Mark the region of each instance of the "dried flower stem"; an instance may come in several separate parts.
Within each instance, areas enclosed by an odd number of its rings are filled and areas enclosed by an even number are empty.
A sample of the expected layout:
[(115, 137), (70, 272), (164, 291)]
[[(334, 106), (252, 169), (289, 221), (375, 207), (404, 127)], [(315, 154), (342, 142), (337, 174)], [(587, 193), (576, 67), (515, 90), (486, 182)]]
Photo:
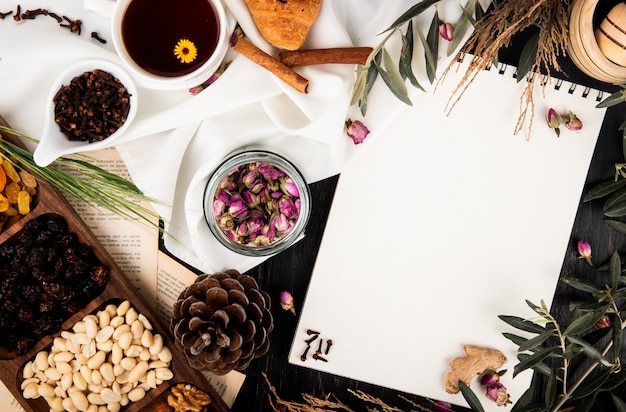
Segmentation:
[[(542, 84), (542, 88), (551, 81), (550, 70), (561, 71), (557, 56), (566, 54), (570, 5), (570, 0), (517, 0), (499, 2), (496, 8), (475, 24), (475, 31), (464, 47), (458, 54), (457, 62), (465, 59), (469, 53), (473, 53), (466, 73), (453, 92), (445, 111), (451, 111), (480, 71), (497, 61), (500, 49), (510, 45), (513, 36), (533, 26), (539, 28), (536, 57), (530, 68), (526, 87), (520, 99), (520, 114), (514, 130), (515, 135), (521, 130), (529, 114), (528, 136), (530, 136), (535, 105), (533, 90), (540, 73), (544, 71), (548, 77), (548, 81)], [(440, 81), (456, 63), (454, 61), (444, 73)]]

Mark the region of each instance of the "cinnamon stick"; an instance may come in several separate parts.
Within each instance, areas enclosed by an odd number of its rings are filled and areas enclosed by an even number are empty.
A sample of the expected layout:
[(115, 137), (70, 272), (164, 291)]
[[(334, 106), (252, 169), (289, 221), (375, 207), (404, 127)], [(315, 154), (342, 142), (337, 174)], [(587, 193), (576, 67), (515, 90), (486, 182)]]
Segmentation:
[(336, 64), (365, 64), (368, 57), (374, 50), (370, 47), (345, 47), (341, 48), (335, 48), (315, 49), (303, 50), (285, 51), (278, 54), (282, 63), (289, 67), (323, 64), (331, 63)]
[(309, 81), (284, 64), (257, 47), (245, 38), (241, 37), (237, 41), (233, 49), (257, 64), (263, 67), (297, 90), (303, 93), (307, 93)]

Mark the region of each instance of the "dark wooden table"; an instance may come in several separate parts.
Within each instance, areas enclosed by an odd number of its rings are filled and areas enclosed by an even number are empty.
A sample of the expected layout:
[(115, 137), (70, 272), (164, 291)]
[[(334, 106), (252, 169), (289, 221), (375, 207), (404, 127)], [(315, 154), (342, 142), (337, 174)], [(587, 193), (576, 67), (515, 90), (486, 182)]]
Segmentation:
[[(272, 334), (272, 344), (268, 354), (254, 361), (246, 371), (246, 380), (232, 410), (236, 412), (272, 411), (268, 398), (270, 392), (262, 374), (264, 372), (283, 400), (302, 402), (302, 392), (323, 398), (331, 394), (355, 411), (365, 411), (365, 404), (347, 390), (360, 390), (402, 410), (419, 410), (410, 406), (402, 397), (412, 400), (428, 410), (434, 410), (431, 403), (426, 399), (377, 386), (320, 372), (289, 364), (287, 360), (298, 317), (275, 306), (272, 311), (275, 317), (275, 328)], [(257, 278), (262, 288), (275, 298), (284, 290), (291, 291), (298, 307), (304, 300), (336, 185), (340, 177), (336, 176), (312, 185), (313, 209), (305, 239), (286, 251), (248, 272)], [(623, 236), (603, 222), (602, 200), (586, 203), (581, 200), (566, 253), (563, 258), (562, 275), (573, 276), (583, 279), (592, 278), (596, 271), (579, 258), (576, 243), (580, 238), (592, 244), (593, 260), (597, 264), (606, 262), (615, 249), (626, 254), (626, 246)], [(582, 196), (595, 184), (611, 178), (614, 173), (614, 163), (624, 161), (622, 150), (622, 132), (617, 129), (626, 118), (626, 104), (622, 104), (608, 110), (599, 137)], [(580, 295), (560, 281), (554, 295), (552, 311), (563, 323), (570, 319), (568, 302)], [(563, 67), (573, 81), (609, 92), (617, 89), (588, 78), (577, 70), (570, 62), (564, 61)], [(592, 411), (615, 411), (613, 404), (602, 396)], [(424, 377), (429, 371), (416, 371), (416, 379), (437, 379), (437, 377)], [(541, 379), (535, 379), (533, 384), (540, 394), (545, 384)], [(537, 113), (537, 122), (541, 122), (542, 113)], [(622, 387), (617, 393), (626, 393), (626, 387)], [(531, 244), (526, 252), (533, 253)], [(454, 410), (464, 410), (459, 407)]]

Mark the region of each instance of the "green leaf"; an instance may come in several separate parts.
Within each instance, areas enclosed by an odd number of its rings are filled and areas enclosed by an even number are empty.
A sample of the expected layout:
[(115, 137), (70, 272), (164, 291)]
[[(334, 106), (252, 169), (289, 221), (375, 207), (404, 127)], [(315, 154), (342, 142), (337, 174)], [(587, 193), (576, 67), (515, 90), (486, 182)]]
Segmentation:
[(592, 188), (586, 195), (583, 199), (583, 202), (587, 202), (592, 200), (606, 196), (611, 194), (625, 185), (626, 185), (626, 179), (620, 179), (616, 181), (612, 178), (611, 180), (603, 182)]
[(539, 364), (545, 359), (557, 351), (559, 347), (549, 347), (535, 353), (527, 357), (522, 360), (516, 365), (514, 367), (513, 377), (517, 376), (518, 374)]
[(621, 272), (621, 260), (619, 254), (615, 250), (611, 256), (610, 263), (610, 286), (612, 290), (617, 290)]
[(619, 221), (611, 219), (604, 219), (604, 222), (611, 227), (619, 232), (623, 234), (626, 234), (626, 223)]
[(526, 390), (518, 399), (511, 408), (511, 412), (521, 412), (526, 411), (530, 404), (533, 400), (533, 396), (534, 390), (532, 386)]
[(594, 312), (589, 312), (582, 315), (570, 323), (563, 333), (564, 336), (573, 337), (585, 331), (594, 326), (597, 321), (607, 312), (605, 311), (609, 308), (608, 304)]
[(608, 97), (597, 104), (596, 108), (600, 108), (609, 107), (616, 105), (626, 100), (626, 89), (622, 89), (622, 90), (616, 92), (612, 94)]
[(592, 395), (593, 394), (595, 396), (603, 385), (611, 375), (611, 371), (609, 368), (605, 368), (597, 367), (592, 374), (590, 374), (574, 392), (572, 395), (572, 399), (582, 399)]
[[(437, 55), (433, 56), (433, 54), (428, 44), (427, 40), (424, 36), (422, 32), (418, 27), (416, 30), (418, 34), (424, 49), (424, 53), (425, 57), (427, 74), (429, 72), (436, 73), (436, 61)], [(434, 81), (429, 79), (431, 83)]]
[[(540, 362), (533, 366), (532, 369), (537, 372), (543, 374), (541, 375), (549, 376), (551, 372), (551, 368), (546, 364), (542, 362)], [(518, 353), (517, 357), (520, 362), (529, 358), (531, 355), (527, 353)]]
[(612, 373), (602, 386), (602, 391), (612, 391), (626, 382), (626, 368), (622, 367), (619, 371)]
[(611, 393), (611, 397), (616, 407), (616, 412), (626, 412), (626, 402), (625, 402), (615, 395), (616, 394)]
[(547, 329), (535, 323), (519, 317), (506, 315), (499, 315), (498, 318), (513, 327), (527, 332), (534, 333), (542, 333)]
[(534, 349), (543, 344), (546, 340), (555, 335), (554, 330), (546, 330), (546, 331), (528, 340), (523, 344), (518, 347), (520, 352)]
[(539, 34), (537, 32), (528, 40), (522, 49), (518, 65), (517, 74), (517, 80), (518, 84), (522, 79), (524, 79), (535, 63), (538, 47)]
[(423, 87), (419, 83), (414, 74), (412, 68), (412, 61), (414, 46), (413, 28), (412, 19), (407, 26), (406, 35), (401, 35), (402, 43), (402, 47), (399, 62), (399, 71), (403, 79), (408, 79), (413, 86), (422, 90), (425, 91)]
[(620, 317), (616, 315), (611, 317), (612, 326), (611, 331), (612, 329), (612, 334), (614, 357), (615, 359), (619, 359), (622, 346), (623, 334), (623, 328), (622, 330), (620, 319), (615, 319)]
[(603, 210), (606, 215), (610, 217), (616, 217), (620, 216), (620, 213), (624, 213), (624, 209), (626, 206), (626, 188), (621, 188), (611, 195), (606, 201), (604, 205)]
[(353, 105), (358, 102), (363, 100), (363, 96), (365, 91), (367, 72), (366, 70), (361, 70), (357, 74), (350, 104)]
[(484, 412), (484, 409), (481, 404), (478, 398), (471, 389), (464, 382), (459, 380), (458, 384), (460, 388), (461, 393), (473, 412)]
[(360, 102), (361, 112), (364, 117), (366, 115), (367, 107), (367, 99), (370, 92), (375, 82), (378, 75), (378, 72), (376, 63), (380, 64), (383, 55), (379, 52), (373, 57), (372, 64), (368, 67), (367, 72), (365, 84), (365, 88)]
[(392, 93), (401, 101), (410, 106), (413, 104), (408, 97), (406, 86), (392, 60), (388, 52), (383, 47), (382, 52), (382, 57), (384, 68), (376, 61), (374, 63), (382, 79)]
[(560, 280), (570, 286), (580, 291), (587, 292), (592, 294), (596, 294), (600, 293), (600, 289), (596, 286), (590, 283), (586, 282), (573, 278), (562, 277)]
[(511, 341), (518, 346), (520, 346), (526, 343), (529, 339), (521, 336), (510, 333), (505, 332), (504, 331), (503, 336)]
[(384, 32), (386, 32), (402, 25), (413, 18), (417, 16), (426, 10), (433, 5), (439, 2), (441, 0), (424, 0), (421, 2), (416, 4), (410, 8), (396, 19)]
[(585, 353), (591, 358), (598, 360), (602, 364), (606, 366), (611, 366), (611, 363), (603, 357), (601, 353), (593, 346), (583, 339), (575, 336), (568, 336), (567, 339), (571, 342), (582, 347)]
[(545, 390), (544, 401), (545, 409), (550, 411), (550, 408), (553, 404), (555, 400), (557, 390), (557, 386), (558, 378), (557, 374), (558, 368), (551, 368), (550, 377), (549, 375)]
[(461, 5), (462, 13), (454, 29), (454, 34), (453, 38), (449, 43), (447, 49), (447, 56), (451, 56), (462, 43), (468, 30), (474, 26), (475, 21), (472, 15), (472, 9), (477, 9), (476, 5), (478, 4), (478, 9), (480, 6), (476, 0), (470, 0), (464, 8)]
[(592, 410), (594, 402), (597, 396), (597, 393), (592, 393), (591, 395), (577, 400), (574, 407), (576, 412), (596, 412)]
[(427, 36), (426, 43), (425, 47), (428, 47), (429, 53), (433, 58), (432, 64), (426, 64), (426, 73), (429, 80), (431, 84), (432, 84), (436, 77), (436, 72), (438, 56), (439, 42), (439, 26), (440, 22), (437, 9), (435, 11)]

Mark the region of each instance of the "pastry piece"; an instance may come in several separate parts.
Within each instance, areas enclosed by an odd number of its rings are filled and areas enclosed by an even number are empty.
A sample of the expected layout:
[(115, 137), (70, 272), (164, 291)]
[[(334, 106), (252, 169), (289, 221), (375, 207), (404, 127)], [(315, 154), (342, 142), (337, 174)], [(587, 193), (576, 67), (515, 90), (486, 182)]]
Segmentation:
[(310, 28), (317, 18), (321, 7), (321, 0), (244, 0), (247, 6), (257, 27), (264, 38), (273, 46), (280, 49), (291, 50), (295, 50), (301, 47), (304, 43), (307, 37)]

